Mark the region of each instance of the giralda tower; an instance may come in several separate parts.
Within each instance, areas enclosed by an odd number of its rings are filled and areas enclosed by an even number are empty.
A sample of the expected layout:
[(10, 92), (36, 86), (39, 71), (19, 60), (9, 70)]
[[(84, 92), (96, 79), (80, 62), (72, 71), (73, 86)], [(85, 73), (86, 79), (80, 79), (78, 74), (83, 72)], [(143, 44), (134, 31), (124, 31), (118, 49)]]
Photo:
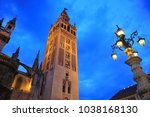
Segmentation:
[(45, 85), (43, 93), (43, 99), (60, 100), (66, 99), (67, 100), (77, 100), (79, 99), (78, 94), (78, 71), (77, 52), (77, 45), (76, 32), (76, 28), (75, 26), (70, 24), (69, 22), (70, 18), (67, 14), (66, 9), (64, 9), (55, 24), (50, 28), (48, 36), (44, 58), (43, 62), (42, 69), (45, 75)]

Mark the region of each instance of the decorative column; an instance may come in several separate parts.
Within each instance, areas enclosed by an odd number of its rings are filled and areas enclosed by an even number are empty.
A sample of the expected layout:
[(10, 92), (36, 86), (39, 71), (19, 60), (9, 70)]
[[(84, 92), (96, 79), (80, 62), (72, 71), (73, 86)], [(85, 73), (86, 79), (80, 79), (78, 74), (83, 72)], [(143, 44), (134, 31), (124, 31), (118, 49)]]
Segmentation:
[(144, 73), (141, 66), (140, 67), (140, 62), (143, 60), (137, 56), (129, 58), (127, 61), (124, 62), (128, 65), (131, 66), (132, 72), (133, 70), (134, 77), (134, 81), (138, 82), (137, 83), (137, 95), (139, 95), (142, 100), (150, 100), (150, 80), (147, 74)]
[(116, 25), (118, 29), (117, 30), (115, 33), (117, 37), (117, 41), (112, 46), (113, 52), (112, 55), (111, 55), (114, 60), (117, 60), (117, 53), (113, 51), (115, 50), (116, 49), (120, 49), (118, 50), (124, 51), (125, 55), (126, 53), (128, 57), (128, 60), (124, 62), (128, 65), (132, 67), (131, 68), (133, 72), (134, 76), (134, 80), (137, 84), (137, 94), (139, 98), (140, 96), (140, 99), (145, 100), (150, 100), (150, 80), (149, 76), (142, 71), (142, 67), (140, 65), (140, 61), (141, 63), (142, 59), (138, 57), (138, 52), (133, 49), (134, 41), (135, 43), (134, 39), (136, 38), (138, 39), (137, 42), (142, 46), (146, 45), (145, 44), (145, 38), (143, 38), (139, 36), (138, 37), (138, 33), (137, 30), (132, 33), (131, 34), (129, 38), (126, 38), (125, 35), (124, 31), (120, 28), (118, 27), (120, 26)]

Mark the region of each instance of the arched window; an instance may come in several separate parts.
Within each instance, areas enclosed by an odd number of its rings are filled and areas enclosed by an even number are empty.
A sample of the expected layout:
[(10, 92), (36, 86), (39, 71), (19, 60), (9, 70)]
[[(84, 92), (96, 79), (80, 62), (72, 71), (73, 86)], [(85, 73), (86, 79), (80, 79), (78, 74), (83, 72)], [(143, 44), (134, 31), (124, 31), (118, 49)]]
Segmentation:
[(66, 30), (66, 25), (64, 25), (64, 29)]
[(21, 84), (22, 86), (23, 81), (22, 77), (18, 77), (16, 81), (15, 88), (15, 89), (20, 90), (21, 88)]
[(63, 82), (62, 92), (65, 93), (66, 87), (66, 81), (64, 79)]
[(10, 25), (8, 25), (7, 30), (9, 30), (9, 32), (12, 28), (12, 26)]
[(63, 22), (61, 25), (62, 29), (63, 27)]
[(71, 82), (68, 82), (68, 94), (72, 93), (71, 92)]
[(68, 32), (70, 32), (70, 26), (68, 26), (67, 29)]

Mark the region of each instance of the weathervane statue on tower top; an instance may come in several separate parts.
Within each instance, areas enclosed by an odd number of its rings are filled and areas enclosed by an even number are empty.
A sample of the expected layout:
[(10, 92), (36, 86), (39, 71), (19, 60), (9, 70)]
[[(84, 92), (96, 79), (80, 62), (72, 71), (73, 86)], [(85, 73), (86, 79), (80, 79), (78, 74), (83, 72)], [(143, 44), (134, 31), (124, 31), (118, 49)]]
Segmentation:
[(64, 11), (69, 10), (66, 8), (64, 8)]

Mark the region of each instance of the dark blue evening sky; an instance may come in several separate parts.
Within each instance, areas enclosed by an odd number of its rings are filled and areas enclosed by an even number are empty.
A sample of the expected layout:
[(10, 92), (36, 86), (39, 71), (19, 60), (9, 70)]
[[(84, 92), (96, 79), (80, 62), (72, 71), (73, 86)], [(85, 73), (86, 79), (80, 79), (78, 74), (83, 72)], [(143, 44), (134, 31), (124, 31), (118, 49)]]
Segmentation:
[(3, 50), (4, 53), (10, 56), (16, 49), (19, 45), (21, 48), (19, 58), (22, 62), (30, 66), (32, 66), (34, 59), (39, 49), (40, 51), (40, 61), (43, 61), (44, 52), (48, 34), (48, 31), (51, 25), (55, 23), (61, 12), (65, 6), (68, 10), (68, 15), (70, 16), (72, 24), (76, 23), (77, 31), (78, 53), (79, 75), (79, 91), (80, 99), (108, 99), (112, 97), (115, 93), (121, 89), (136, 84), (133, 80), (133, 75), (130, 67), (123, 63), (127, 60), (127, 56), (121, 51), (117, 51), (118, 55), (118, 61), (113, 61), (111, 57), (112, 50), (111, 45), (115, 43), (116, 37), (114, 33), (117, 29), (115, 25), (117, 24), (124, 29), (126, 36), (129, 37), (131, 33), (137, 29), (139, 34), (146, 38), (146, 43), (145, 47), (141, 47), (139, 44), (135, 43), (134, 49), (139, 52), (139, 55), (143, 60), (141, 64), (143, 68), (146, 73), (150, 73), (150, 31), (150, 0), (0, 0), (0, 18), (5, 18), (3, 26), (12, 18), (17, 17), (16, 27), (12, 34), (10, 42), (7, 44)]

